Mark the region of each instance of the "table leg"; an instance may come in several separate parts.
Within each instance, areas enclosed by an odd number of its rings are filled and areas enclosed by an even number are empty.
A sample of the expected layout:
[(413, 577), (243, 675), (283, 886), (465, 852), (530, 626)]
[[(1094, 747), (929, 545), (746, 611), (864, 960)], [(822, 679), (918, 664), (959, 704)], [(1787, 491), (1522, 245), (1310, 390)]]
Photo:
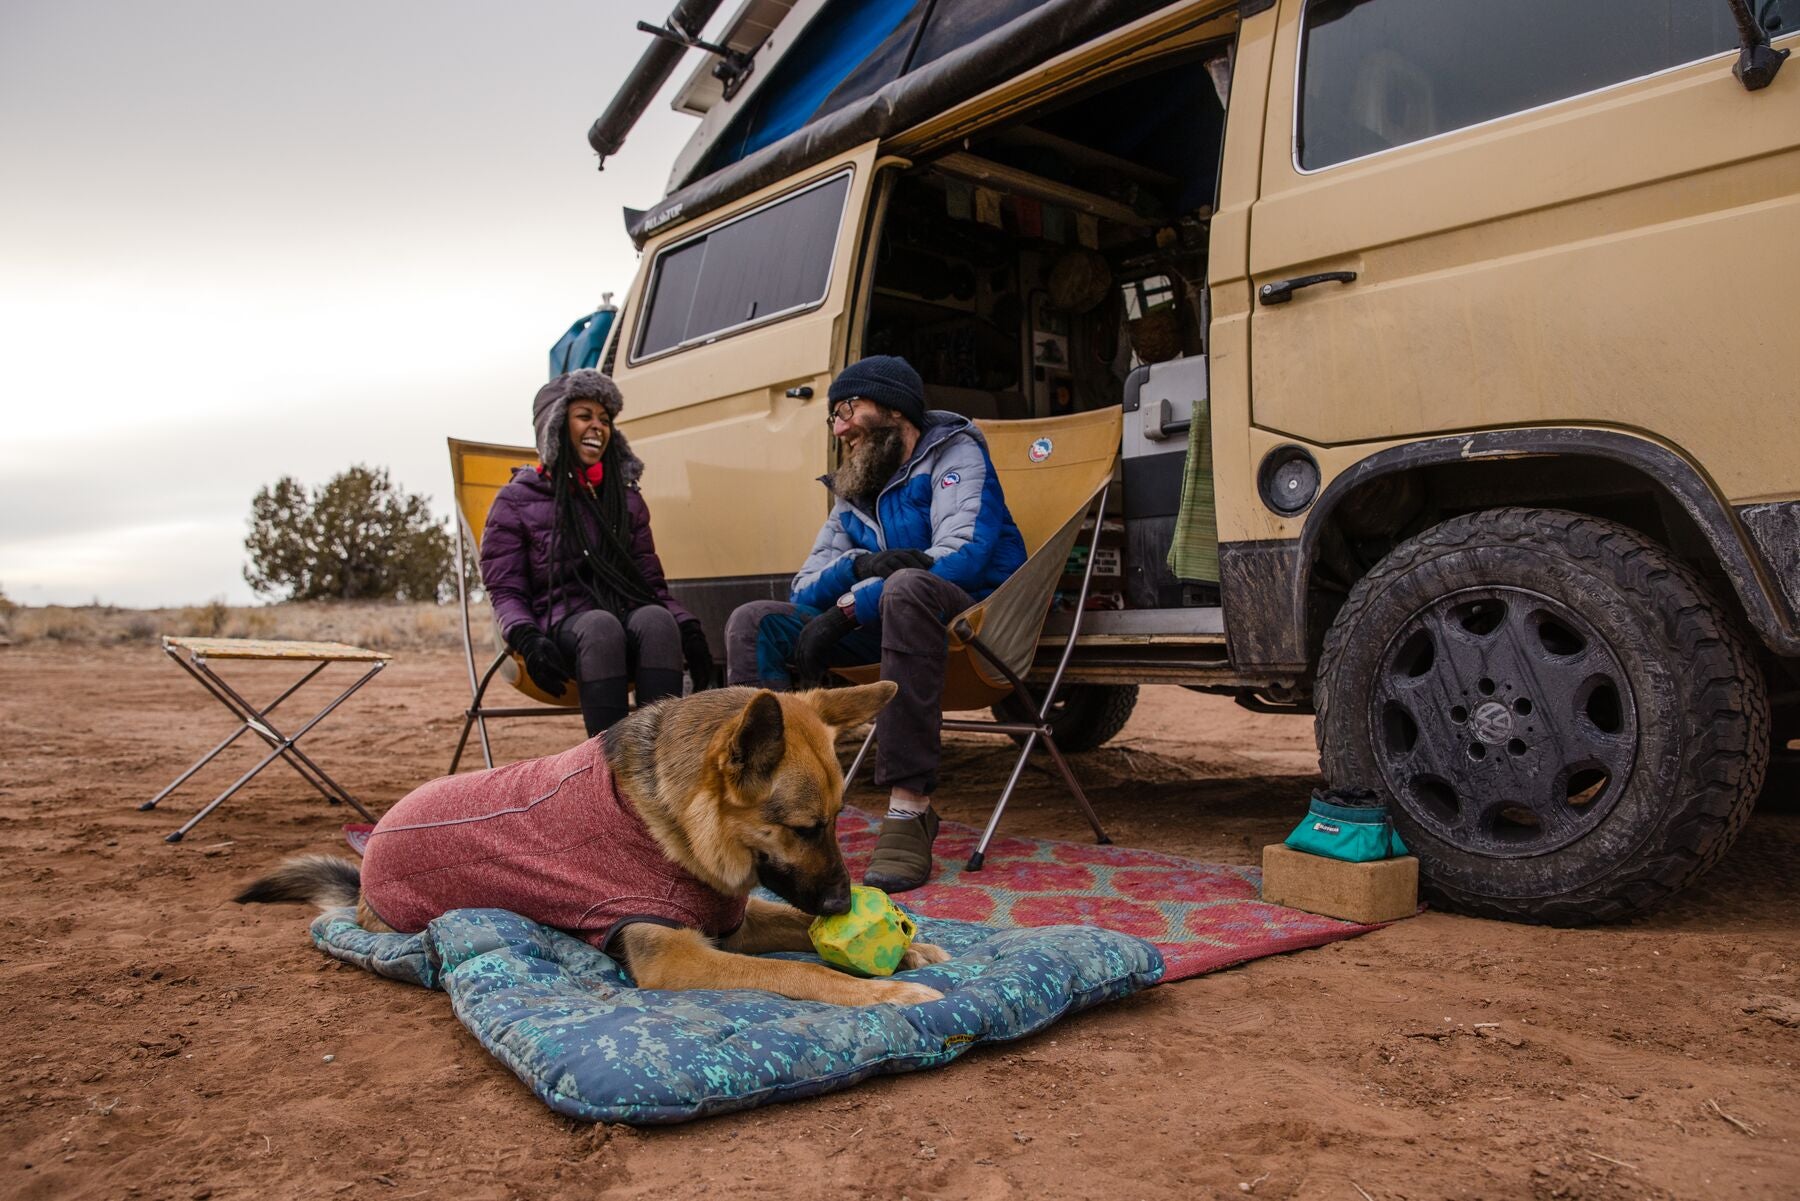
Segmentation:
[[(242, 706), (233, 702), (233, 696), (223, 694), (189, 664), (176, 649), (165, 645), (162, 649), (197, 681), (241, 722), (239, 727), (154, 797), (137, 805), (140, 812), (152, 809), (241, 736), (247, 730), (255, 730), (257, 720), (263, 718), (327, 666), (322, 662), (282, 693), (264, 709), (258, 711), (237, 697)], [(262, 730), (255, 731), (268, 742), (272, 742)]]
[[(346, 800), (340, 788), (335, 795), (331, 789), (338, 788), (309, 758), (292, 746), (294, 739), (288, 739), (266, 717), (268, 710), (258, 712), (201, 658), (197, 667), (216, 687), (223, 703), (245, 712), (254, 713), (254, 719), (247, 718), (251, 728), (271, 747), (280, 747), (283, 760), (330, 803), (336, 804)], [(295, 686), (308, 682), (328, 665), (322, 661)], [(325, 779), (323, 784), (314, 775)]]
[(139, 804), (137, 808), (141, 811), (153, 810), (160, 801), (172, 793), (220, 753), (236, 741), (245, 732), (250, 729), (248, 723), (241, 723), (236, 731), (229, 735), (152, 798)]
[[(246, 719), (246, 727), (254, 730), (272, 746), (270, 753), (178, 828), (164, 838), (169, 843), (179, 842), (200, 822), (277, 758), (283, 758), (305, 779), (334, 803), (340, 799), (351, 806), (366, 820), (375, 821), (375, 817), (294, 745), (307, 733), (384, 668), (387, 661), (377, 661), (333, 700), (307, 721), (291, 736), (285, 736), (262, 720), (267, 710), (257, 712), (201, 661), (198, 672), (193, 672), (216, 698), (237, 712), (234, 702), (256, 716), (254, 720)], [(314, 779), (291, 756), (296, 756), (336, 792), (335, 796)], [(321, 663), (306, 679), (315, 675), (327, 664)], [(290, 688), (281, 700), (295, 690)], [(186, 668), (187, 662), (177, 659)], [(223, 693), (214, 689), (214, 683)]]

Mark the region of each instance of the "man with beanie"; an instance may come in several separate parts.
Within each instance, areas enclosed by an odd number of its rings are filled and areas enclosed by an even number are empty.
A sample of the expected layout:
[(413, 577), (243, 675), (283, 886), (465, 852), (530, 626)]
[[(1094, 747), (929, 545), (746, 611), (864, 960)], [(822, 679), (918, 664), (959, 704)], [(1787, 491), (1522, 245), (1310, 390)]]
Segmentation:
[(897, 683), (900, 692), (878, 715), (876, 783), (890, 790), (889, 808), (864, 882), (891, 892), (915, 888), (927, 880), (939, 818), (931, 806), (940, 755), (940, 705), (947, 659), (946, 620), (992, 592), (1027, 559), (1023, 540), (1006, 507), (983, 437), (969, 418), (925, 409), (922, 379), (904, 358), (872, 355), (844, 368), (829, 388), (828, 420), (842, 451), (836, 472), (823, 479), (835, 500), (808, 559), (792, 582), (790, 602), (758, 601), (736, 609), (726, 629), (728, 683), (781, 688), (824, 686), (831, 666), (881, 663), (881, 678)]

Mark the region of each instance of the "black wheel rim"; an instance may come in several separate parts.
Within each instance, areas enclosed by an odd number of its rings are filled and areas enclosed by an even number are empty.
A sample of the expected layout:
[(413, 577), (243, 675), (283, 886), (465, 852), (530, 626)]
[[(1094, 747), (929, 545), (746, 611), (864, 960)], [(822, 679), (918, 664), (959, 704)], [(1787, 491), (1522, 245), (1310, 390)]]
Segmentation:
[(1459, 849), (1486, 856), (1518, 858), (1548, 853), (1579, 839), (1601, 824), (1628, 783), (1638, 750), (1635, 696), (1615, 651), (1589, 622), (1556, 599), (1522, 588), (1491, 587), (1458, 591), (1424, 606), (1408, 619), (1384, 649), (1371, 699), (1371, 730), (1377, 759), (1394, 800), (1427, 831)]

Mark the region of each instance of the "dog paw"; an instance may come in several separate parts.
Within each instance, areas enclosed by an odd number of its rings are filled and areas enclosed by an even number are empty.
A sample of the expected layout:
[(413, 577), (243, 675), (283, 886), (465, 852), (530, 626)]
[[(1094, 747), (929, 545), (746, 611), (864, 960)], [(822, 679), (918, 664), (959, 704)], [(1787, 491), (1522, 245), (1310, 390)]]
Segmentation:
[(915, 1005), (943, 999), (943, 994), (937, 990), (920, 984), (898, 981), (870, 982), (876, 991), (866, 1003), (875, 1004)]
[(951, 958), (950, 953), (939, 946), (927, 943), (913, 943), (900, 960), (899, 970), (908, 970), (943, 962)]

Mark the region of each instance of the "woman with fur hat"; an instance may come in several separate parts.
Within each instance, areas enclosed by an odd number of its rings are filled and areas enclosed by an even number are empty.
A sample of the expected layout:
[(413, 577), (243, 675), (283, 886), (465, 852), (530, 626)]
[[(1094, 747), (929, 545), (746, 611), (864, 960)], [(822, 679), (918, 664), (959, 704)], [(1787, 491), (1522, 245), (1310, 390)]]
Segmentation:
[(701, 623), (671, 597), (652, 538), (648, 507), (637, 487), (644, 467), (614, 425), (623, 400), (613, 380), (597, 371), (585, 368), (558, 376), (538, 391), (532, 410), (540, 464), (519, 469), (494, 500), (481, 546), (482, 577), (505, 641), (522, 657), (530, 679), (548, 695), (559, 696), (573, 677), (589, 737), (599, 733), (628, 712), (628, 687), (635, 681), (639, 706), (681, 693), (684, 661), (698, 690), (711, 684), (714, 664)]

